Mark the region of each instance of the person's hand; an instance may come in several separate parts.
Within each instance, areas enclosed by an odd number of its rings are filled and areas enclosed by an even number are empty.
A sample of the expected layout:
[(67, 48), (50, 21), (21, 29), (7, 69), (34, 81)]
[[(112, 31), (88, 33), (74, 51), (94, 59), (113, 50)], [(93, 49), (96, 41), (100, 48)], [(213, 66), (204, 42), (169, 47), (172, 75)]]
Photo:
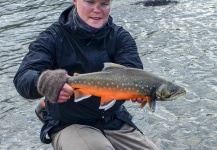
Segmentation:
[(67, 75), (67, 71), (62, 69), (58, 69), (56, 70), (49, 70), (42, 72), (38, 79), (37, 84), (37, 88), (38, 92), (52, 103), (60, 102), (64, 102), (72, 95), (73, 91), (73, 90), (67, 83), (67, 79), (69, 76)]
[(66, 83), (65, 83), (60, 91), (57, 101), (58, 102), (60, 103), (65, 102), (69, 99), (74, 92), (74, 90), (71, 86)]
[(145, 98), (132, 98), (131, 101), (135, 103), (135, 102), (142, 103), (148, 100)]

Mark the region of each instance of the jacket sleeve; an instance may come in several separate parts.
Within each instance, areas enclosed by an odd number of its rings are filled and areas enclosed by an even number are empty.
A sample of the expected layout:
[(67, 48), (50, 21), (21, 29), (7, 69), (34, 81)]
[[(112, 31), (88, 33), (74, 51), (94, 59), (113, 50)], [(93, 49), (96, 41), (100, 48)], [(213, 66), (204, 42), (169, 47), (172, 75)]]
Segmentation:
[(135, 41), (132, 36), (131, 36), (129, 32), (128, 32), (124, 29), (121, 27), (117, 32), (116, 50), (115, 56), (114, 58), (114, 62), (125, 66), (130, 67), (136, 68), (143, 69), (143, 66), (137, 50), (137, 46)]
[(55, 55), (54, 57), (54, 39), (51, 31), (46, 30), (40, 34), (36, 40), (29, 45), (29, 50), (27, 54), (25, 56), (15, 76), (13, 81), (16, 88), (19, 94), (23, 97), (27, 99), (36, 99), (42, 97), (38, 92), (37, 89), (37, 82), (39, 75), (45, 70), (54, 68), (53, 67)]

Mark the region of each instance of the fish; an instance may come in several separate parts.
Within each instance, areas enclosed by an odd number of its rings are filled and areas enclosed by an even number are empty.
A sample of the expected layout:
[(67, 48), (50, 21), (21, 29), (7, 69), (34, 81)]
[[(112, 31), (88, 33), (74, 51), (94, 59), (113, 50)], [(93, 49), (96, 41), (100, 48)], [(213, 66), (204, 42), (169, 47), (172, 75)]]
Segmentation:
[(78, 102), (86, 99), (93, 96), (101, 97), (99, 109), (107, 110), (113, 106), (117, 100), (129, 100), (135, 98), (143, 98), (147, 100), (143, 102), (139, 105), (142, 109), (148, 102), (148, 104), (153, 113), (156, 109), (156, 101), (169, 101), (174, 100), (186, 94), (185, 88), (164, 79), (142, 69), (131, 68), (118, 64), (114, 63), (106, 62), (102, 71), (80, 74), (75, 72), (74, 76), (70, 76), (67, 81), (70, 86), (75, 89), (74, 92), (74, 102)]

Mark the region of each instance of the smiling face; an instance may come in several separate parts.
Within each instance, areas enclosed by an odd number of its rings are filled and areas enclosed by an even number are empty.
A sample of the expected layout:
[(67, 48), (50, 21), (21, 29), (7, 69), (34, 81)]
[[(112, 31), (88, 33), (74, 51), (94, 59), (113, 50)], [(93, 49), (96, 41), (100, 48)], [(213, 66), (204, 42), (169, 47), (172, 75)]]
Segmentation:
[(111, 1), (113, 0), (73, 0), (74, 3), (77, 9), (77, 12), (81, 19), (85, 22), (92, 27), (97, 28), (99, 28), (103, 26), (108, 20), (111, 7)]

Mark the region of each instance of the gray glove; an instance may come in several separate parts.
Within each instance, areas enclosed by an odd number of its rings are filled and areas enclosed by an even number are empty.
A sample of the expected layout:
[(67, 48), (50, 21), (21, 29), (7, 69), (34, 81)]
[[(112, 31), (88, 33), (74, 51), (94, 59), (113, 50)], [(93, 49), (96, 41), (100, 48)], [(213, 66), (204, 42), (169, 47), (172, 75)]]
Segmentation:
[(55, 103), (57, 101), (60, 91), (65, 83), (67, 82), (67, 78), (66, 76), (67, 72), (66, 70), (58, 69), (56, 70), (49, 70), (45, 71), (40, 75), (37, 83), (37, 87), (38, 91), (41, 95), (46, 97), (51, 103)]

